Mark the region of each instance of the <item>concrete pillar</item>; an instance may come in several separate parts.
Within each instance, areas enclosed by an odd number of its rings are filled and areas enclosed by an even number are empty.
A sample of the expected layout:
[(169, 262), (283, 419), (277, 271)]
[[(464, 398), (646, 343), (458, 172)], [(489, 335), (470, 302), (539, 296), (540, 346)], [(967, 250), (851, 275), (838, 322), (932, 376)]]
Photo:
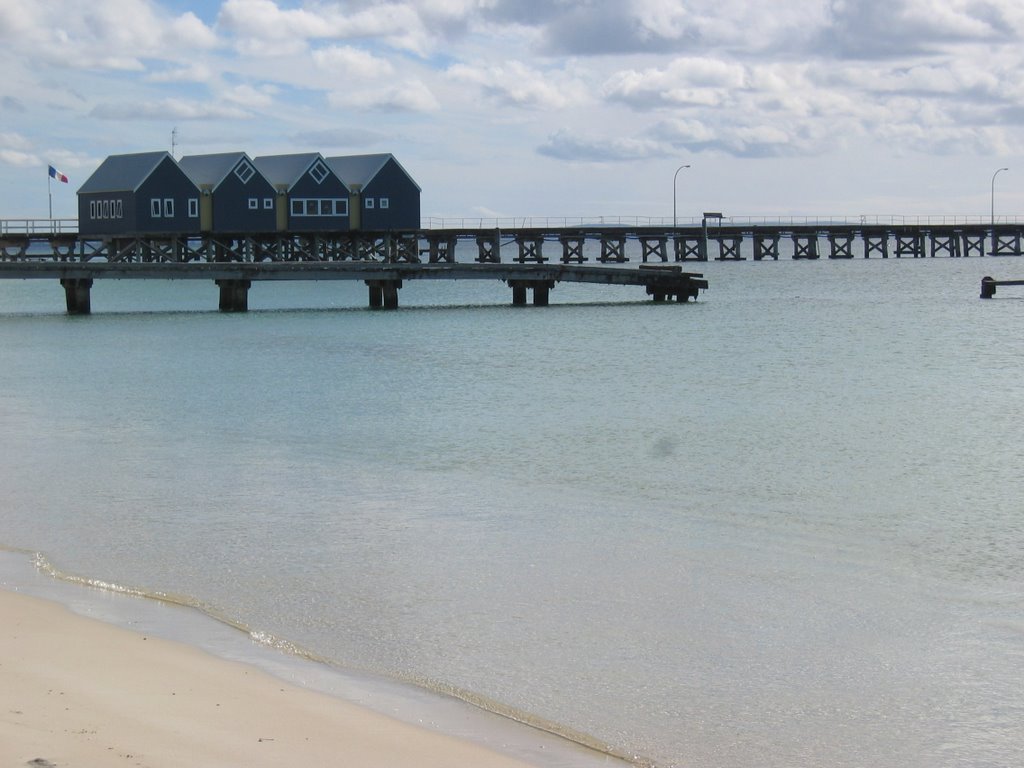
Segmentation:
[(251, 286), (251, 281), (247, 280), (219, 279), (215, 281), (220, 290), (219, 310), (227, 312), (245, 312), (248, 308), (248, 291)]
[(90, 278), (79, 279), (71, 278), (62, 278), (60, 282), (65, 291), (67, 314), (77, 315), (86, 315), (91, 313), (91, 303), (90, 292), (93, 282)]
[(398, 309), (398, 289), (400, 284), (396, 281), (387, 281), (382, 287), (383, 305), (384, 309)]
[(520, 283), (512, 283), (512, 302), (513, 306), (525, 306), (527, 303), (527, 289), (525, 285)]
[(383, 307), (383, 295), (382, 284), (378, 281), (366, 281), (366, 285), (368, 286), (369, 298), (369, 309), (379, 309)]
[(545, 307), (549, 305), (549, 298), (550, 286), (546, 283), (538, 283), (533, 288), (533, 305), (539, 307)]

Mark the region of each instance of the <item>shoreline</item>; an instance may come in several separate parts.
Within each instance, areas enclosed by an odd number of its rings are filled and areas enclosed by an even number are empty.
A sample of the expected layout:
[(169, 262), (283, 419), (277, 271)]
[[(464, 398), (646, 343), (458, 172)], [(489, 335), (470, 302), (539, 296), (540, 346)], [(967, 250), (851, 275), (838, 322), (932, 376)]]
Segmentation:
[[(194, 609), (55, 580), (24, 562), (25, 553), (2, 550), (0, 556), (0, 633), (0, 762), (19, 766), (38, 759), (60, 766), (107, 764), (120, 761), (157, 768), (182, 764), (268, 766), (295, 764), (325, 765), (340, 760), (351, 766), (480, 766), (484, 768), (627, 766), (627, 762), (455, 700), (388, 680), (362, 679), (251, 641), (243, 634)], [(21, 563), (17, 579), (10, 576), (14, 559)]]

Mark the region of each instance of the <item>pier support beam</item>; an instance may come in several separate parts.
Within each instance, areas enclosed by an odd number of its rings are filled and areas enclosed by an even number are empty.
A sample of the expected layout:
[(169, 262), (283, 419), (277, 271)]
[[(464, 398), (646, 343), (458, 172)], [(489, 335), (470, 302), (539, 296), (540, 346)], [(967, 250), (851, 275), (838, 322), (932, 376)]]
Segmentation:
[(743, 234), (718, 234), (712, 238), (718, 242), (719, 255), (716, 258), (717, 261), (740, 261), (745, 260), (741, 251), (743, 239)]
[(777, 232), (771, 234), (755, 233), (753, 237), (753, 256), (755, 261), (760, 261), (767, 257), (777, 261), (779, 258), (779, 246), (780, 234)]
[(62, 278), (60, 282), (65, 291), (67, 313), (73, 315), (87, 315), (91, 313), (91, 303), (90, 292), (93, 282), (91, 278), (78, 279), (72, 278)]
[(611, 235), (605, 234), (600, 235), (601, 243), (601, 254), (598, 260), (603, 263), (613, 262), (612, 261), (621, 263), (626, 261), (625, 250), (625, 236), (620, 234)]
[(556, 285), (554, 280), (509, 280), (508, 284), (512, 290), (513, 296), (513, 306), (525, 306), (527, 302), (527, 288), (533, 291), (533, 305), (539, 307), (545, 307), (549, 305), (549, 298), (550, 290)]
[(870, 258), (872, 253), (879, 253), (883, 259), (888, 259), (889, 255), (889, 247), (890, 233), (888, 230), (879, 228), (869, 229), (866, 228), (861, 231), (861, 236), (864, 248), (863, 253), (864, 258)]
[(500, 229), (496, 229), (490, 233), (477, 235), (476, 240), (478, 248), (478, 255), (476, 261), (479, 263), (501, 263), (501, 234)]
[(586, 236), (579, 234), (563, 234), (558, 237), (563, 247), (562, 263), (583, 263), (587, 261), (586, 257), (583, 253), (584, 246), (586, 241)]
[(215, 281), (220, 290), (219, 309), (226, 312), (244, 312), (248, 310), (248, 291), (251, 286), (251, 281), (247, 280), (219, 279)]
[(688, 235), (678, 234), (673, 239), (674, 256), (676, 262), (689, 261), (707, 261), (706, 243), (702, 235)]
[(793, 259), (798, 260), (802, 259), (815, 260), (819, 258), (818, 237), (818, 232), (805, 233), (799, 232), (793, 232), (792, 239), (794, 248)]
[(367, 280), (369, 303), (369, 309), (397, 309), (399, 305), (398, 292), (402, 285), (402, 280)]
[(835, 232), (829, 231), (828, 236), (830, 247), (829, 259), (849, 259), (853, 258), (853, 243), (855, 236), (853, 232)]

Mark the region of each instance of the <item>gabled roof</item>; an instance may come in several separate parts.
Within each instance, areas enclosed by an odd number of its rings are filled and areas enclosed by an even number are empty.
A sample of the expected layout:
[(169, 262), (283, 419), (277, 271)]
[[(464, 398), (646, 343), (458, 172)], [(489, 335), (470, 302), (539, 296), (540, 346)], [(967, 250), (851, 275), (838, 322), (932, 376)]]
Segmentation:
[(276, 187), (284, 186), (290, 189), (318, 160), (325, 161), (319, 152), (264, 156), (254, 158), (253, 163), (269, 182)]
[(245, 152), (230, 152), (213, 154), (184, 156), (178, 161), (181, 168), (197, 186), (209, 186), (215, 190), (242, 159), (252, 162)]
[(172, 157), (165, 151), (140, 153), (108, 156), (79, 189), (77, 194), (100, 192), (136, 191), (165, 158)]
[(409, 179), (417, 189), (422, 191), (417, 183), (392, 154), (388, 153), (382, 154), (373, 154), (342, 156), (337, 156), (326, 158), (326, 162), (345, 184), (350, 187), (357, 185), (364, 188), (391, 159)]

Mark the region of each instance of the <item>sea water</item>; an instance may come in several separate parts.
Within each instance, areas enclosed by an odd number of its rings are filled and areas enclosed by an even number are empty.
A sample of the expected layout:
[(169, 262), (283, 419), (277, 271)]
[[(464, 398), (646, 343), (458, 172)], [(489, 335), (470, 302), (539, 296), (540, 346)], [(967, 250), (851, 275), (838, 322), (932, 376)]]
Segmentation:
[(324, 660), (338, 669), (454, 695), (602, 749), (665, 766), (998, 766), (1024, 763), (1024, 482), (1021, 471), (1021, 416), (1024, 412), (1024, 291), (1005, 287), (990, 302), (978, 299), (981, 276), (1024, 277), (1024, 261), (974, 258), (700, 264), (711, 286), (694, 304), (653, 304), (636, 288), (559, 284), (548, 308), (514, 307), (500, 283), (406, 283), (396, 312), (369, 312), (361, 283), (255, 284), (248, 314), (218, 314), (212, 283), (96, 281), (89, 317), (67, 317), (56, 281), (0, 282), (0, 545), (38, 553), (46, 570), (178, 600), (247, 629), (254, 638)]

